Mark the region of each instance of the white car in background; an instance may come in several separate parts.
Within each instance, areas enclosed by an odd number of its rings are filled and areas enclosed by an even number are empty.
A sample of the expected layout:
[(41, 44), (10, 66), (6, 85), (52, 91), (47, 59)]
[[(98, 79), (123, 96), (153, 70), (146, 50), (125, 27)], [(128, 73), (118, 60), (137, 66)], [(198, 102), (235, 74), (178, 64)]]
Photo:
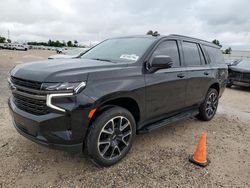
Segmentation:
[(28, 49), (28, 47), (24, 45), (18, 44), (12, 44), (12, 49), (15, 50), (22, 50), (27, 51)]
[(68, 50), (66, 51), (62, 54), (53, 55), (48, 58), (49, 59), (70, 59), (77, 58), (84, 54), (85, 52), (89, 50), (89, 48), (75, 48), (77, 49)]

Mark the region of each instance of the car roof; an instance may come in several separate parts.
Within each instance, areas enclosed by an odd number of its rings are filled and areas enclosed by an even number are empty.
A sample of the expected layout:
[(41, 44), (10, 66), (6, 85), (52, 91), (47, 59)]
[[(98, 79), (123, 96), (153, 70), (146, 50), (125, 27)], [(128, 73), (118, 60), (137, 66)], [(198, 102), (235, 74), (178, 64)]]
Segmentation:
[(119, 37), (112, 38), (112, 39), (125, 38), (152, 38), (156, 40), (159, 40), (164, 38), (169, 39), (167, 38), (172, 39), (177, 39), (185, 41), (198, 43), (202, 44), (216, 48), (220, 49), (220, 47), (211, 42), (204, 40), (200, 39), (187, 36), (175, 34), (171, 34), (169, 35), (135, 35)]

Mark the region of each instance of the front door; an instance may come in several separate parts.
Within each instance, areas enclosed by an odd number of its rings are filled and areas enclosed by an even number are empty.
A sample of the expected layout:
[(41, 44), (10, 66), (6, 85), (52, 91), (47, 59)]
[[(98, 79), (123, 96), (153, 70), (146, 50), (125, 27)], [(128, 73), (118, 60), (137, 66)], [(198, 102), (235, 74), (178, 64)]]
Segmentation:
[(162, 42), (157, 46), (150, 59), (149, 62), (152, 61), (153, 57), (157, 55), (163, 55), (170, 56), (173, 61), (173, 67), (166, 69), (162, 69), (155, 72), (149, 73), (145, 75), (146, 83), (146, 104), (147, 120), (157, 119), (169, 113), (174, 112), (183, 108), (185, 104), (187, 77), (185, 68), (181, 66), (179, 49), (177, 41), (173, 40), (167, 40)]

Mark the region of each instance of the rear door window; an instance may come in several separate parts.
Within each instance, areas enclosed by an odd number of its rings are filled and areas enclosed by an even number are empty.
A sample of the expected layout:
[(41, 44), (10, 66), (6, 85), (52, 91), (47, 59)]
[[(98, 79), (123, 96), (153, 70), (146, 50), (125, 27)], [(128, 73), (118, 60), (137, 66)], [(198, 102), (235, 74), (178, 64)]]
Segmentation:
[(198, 47), (196, 43), (188, 42), (182, 42), (182, 45), (184, 57), (185, 62), (187, 66), (200, 66), (201, 64), (201, 60)]
[(204, 45), (205, 50), (206, 50), (211, 62), (211, 64), (221, 64), (225, 63), (224, 60), (223, 54), (222, 53), (220, 49)]
[(152, 60), (152, 58), (158, 55), (162, 55), (169, 56), (171, 57), (173, 61), (173, 66), (171, 67), (180, 67), (180, 63), (179, 52), (177, 44), (177, 41), (173, 40), (169, 40), (162, 42), (155, 50), (153, 53), (151, 60)]

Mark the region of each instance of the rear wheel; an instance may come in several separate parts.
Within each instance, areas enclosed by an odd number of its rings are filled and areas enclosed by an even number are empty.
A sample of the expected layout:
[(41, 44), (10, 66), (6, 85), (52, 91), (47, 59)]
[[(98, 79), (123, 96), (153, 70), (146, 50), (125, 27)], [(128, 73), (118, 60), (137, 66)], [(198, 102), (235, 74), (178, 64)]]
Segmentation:
[(135, 133), (135, 128), (136, 126), (135, 121), (131, 113), (125, 109), (120, 107), (115, 107), (110, 109), (109, 109), (101, 114), (91, 125), (87, 139), (87, 143), (86, 148), (88, 154), (94, 163), (103, 166), (109, 166), (114, 164), (121, 160), (128, 152), (132, 145), (134, 139)]
[(199, 109), (199, 111), (198, 118), (202, 120), (207, 121), (211, 120), (214, 116), (216, 112), (218, 105), (219, 100), (218, 95), (218, 93), (216, 89), (212, 88), (210, 88), (208, 92), (205, 100), (201, 105)]

